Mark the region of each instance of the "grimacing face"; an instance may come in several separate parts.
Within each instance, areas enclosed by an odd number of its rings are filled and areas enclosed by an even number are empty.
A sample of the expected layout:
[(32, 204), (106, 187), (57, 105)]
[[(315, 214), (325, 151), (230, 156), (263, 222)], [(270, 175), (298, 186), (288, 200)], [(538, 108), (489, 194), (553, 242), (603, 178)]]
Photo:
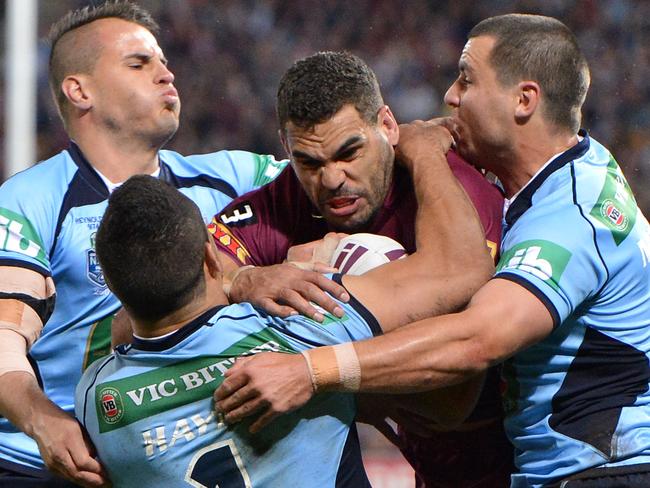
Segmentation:
[(348, 233), (366, 230), (384, 201), (391, 182), (394, 159), (394, 149), (399, 137), (398, 125), (389, 109), (386, 105), (379, 110), (376, 124), (366, 122), (353, 105), (345, 105), (332, 118), (309, 129), (299, 128), (288, 122), (282, 139), (290, 158), (294, 170), (305, 191), (332, 229)]
[(490, 162), (499, 159), (503, 152), (509, 147), (511, 138), (511, 127), (514, 122), (514, 112), (517, 102), (516, 85), (512, 87), (505, 87), (497, 80), (497, 74), (490, 61), (490, 55), (496, 40), (489, 36), (478, 36), (468, 40), (461, 54), (459, 62), (459, 75), (445, 94), (444, 100), (452, 109), (452, 119), (456, 128), (455, 137), (459, 154), (473, 164), (491, 170)]
[(140, 138), (161, 145), (174, 135), (179, 125), (180, 103), (177, 91), (173, 84), (174, 76), (167, 66), (167, 61), (153, 34), (145, 28), (137, 24), (116, 18), (99, 19), (92, 23), (101, 46), (95, 66), (91, 74), (85, 76), (85, 88), (91, 97), (92, 111), (96, 122), (111, 131), (121, 133), (129, 137)]

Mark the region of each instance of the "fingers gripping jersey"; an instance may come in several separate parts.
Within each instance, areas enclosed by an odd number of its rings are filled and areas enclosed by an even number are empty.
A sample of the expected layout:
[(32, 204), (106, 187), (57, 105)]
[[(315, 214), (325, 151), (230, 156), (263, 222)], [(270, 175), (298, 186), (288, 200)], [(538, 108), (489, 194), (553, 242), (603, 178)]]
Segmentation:
[(593, 467), (609, 467), (650, 462), (650, 361), (650, 228), (615, 160), (605, 148), (582, 131), (581, 142), (554, 160), (524, 188), (507, 212), (501, 258), (495, 277), (515, 281), (534, 293), (547, 307), (555, 322), (555, 329), (546, 339), (516, 355), (505, 367), (508, 379), (506, 428), (517, 449), (517, 463), (521, 473), (513, 476), (514, 486), (538, 486)]
[[(73, 143), (69, 149), (9, 179), (0, 189), (0, 265), (19, 266), (35, 270), (45, 276), (53, 276), (57, 294), (54, 312), (30, 352), (38, 376), (48, 397), (67, 412), (73, 410), (74, 390), (83, 370), (94, 361), (110, 352), (110, 325), (114, 314), (120, 306), (117, 300), (108, 290), (94, 250), (95, 234), (107, 204), (108, 192), (105, 185)], [(185, 157), (171, 151), (160, 151), (160, 177), (178, 188), (198, 205), (206, 222), (235, 197), (270, 181), (287, 163), (237, 150)], [(38, 468), (42, 467), (36, 444), (4, 419), (0, 419), (0, 459)]]
[(233, 305), (210, 310), (172, 335), (157, 341), (134, 341), (132, 346), (120, 346), (114, 355), (97, 362), (86, 371), (77, 389), (76, 416), (86, 427), (115, 486), (127, 487), (162, 486), (171, 488), (188, 486), (253, 487), (370, 487), (362, 465), (356, 432), (350, 430), (356, 410), (353, 394), (319, 395), (302, 408), (275, 420), (258, 434), (252, 435), (247, 432), (250, 421), (227, 427), (215, 418), (212, 394), (222, 381), (224, 372), (233, 365), (236, 357), (268, 351), (294, 353), (308, 348), (370, 338), (380, 327), (367, 310), (354, 301), (349, 304), (341, 304), (346, 314), (341, 320), (331, 316), (321, 324), (301, 316), (282, 319), (269, 316), (247, 304)]

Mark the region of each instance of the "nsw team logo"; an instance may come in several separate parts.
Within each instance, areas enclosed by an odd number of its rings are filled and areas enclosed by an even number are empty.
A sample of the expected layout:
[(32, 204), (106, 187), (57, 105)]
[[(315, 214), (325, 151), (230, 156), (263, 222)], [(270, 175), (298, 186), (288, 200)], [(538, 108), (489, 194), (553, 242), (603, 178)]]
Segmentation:
[(114, 424), (120, 421), (124, 414), (124, 406), (119, 392), (115, 388), (107, 387), (100, 391), (98, 398), (100, 405), (100, 412), (105, 423)]
[(104, 277), (101, 267), (97, 258), (96, 251), (93, 249), (89, 249), (86, 251), (87, 255), (87, 276), (90, 281), (94, 284), (102, 288), (106, 287), (106, 283)]
[(106, 284), (103, 273), (96, 254), (95, 247), (96, 233), (93, 233), (90, 237), (90, 249), (86, 250), (87, 258), (87, 277), (90, 282), (102, 289), (106, 288)]

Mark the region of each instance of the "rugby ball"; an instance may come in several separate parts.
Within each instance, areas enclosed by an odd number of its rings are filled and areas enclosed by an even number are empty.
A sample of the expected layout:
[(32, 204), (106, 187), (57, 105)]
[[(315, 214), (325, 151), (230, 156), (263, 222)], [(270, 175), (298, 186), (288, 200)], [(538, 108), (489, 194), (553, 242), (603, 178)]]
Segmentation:
[(340, 241), (333, 254), (330, 265), (338, 269), (341, 274), (360, 275), (376, 267), (398, 259), (404, 258), (407, 254), (403, 246), (399, 243), (391, 238), (384, 236), (366, 233), (358, 233), (347, 236)]

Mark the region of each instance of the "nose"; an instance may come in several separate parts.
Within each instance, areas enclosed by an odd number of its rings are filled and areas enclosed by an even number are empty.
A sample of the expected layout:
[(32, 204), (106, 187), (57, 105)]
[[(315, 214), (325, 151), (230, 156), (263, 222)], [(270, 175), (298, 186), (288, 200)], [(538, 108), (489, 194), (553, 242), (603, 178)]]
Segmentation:
[(444, 100), (446, 104), (454, 108), (458, 108), (460, 101), (459, 97), (458, 84), (457, 80), (449, 87), (444, 96)]
[(173, 84), (175, 77), (171, 70), (161, 60), (159, 69), (156, 75), (156, 82), (160, 84)]
[(322, 186), (329, 190), (335, 190), (342, 186), (345, 182), (346, 176), (345, 172), (340, 168), (337, 162), (332, 162), (327, 164), (326, 164), (321, 167), (321, 182)]

